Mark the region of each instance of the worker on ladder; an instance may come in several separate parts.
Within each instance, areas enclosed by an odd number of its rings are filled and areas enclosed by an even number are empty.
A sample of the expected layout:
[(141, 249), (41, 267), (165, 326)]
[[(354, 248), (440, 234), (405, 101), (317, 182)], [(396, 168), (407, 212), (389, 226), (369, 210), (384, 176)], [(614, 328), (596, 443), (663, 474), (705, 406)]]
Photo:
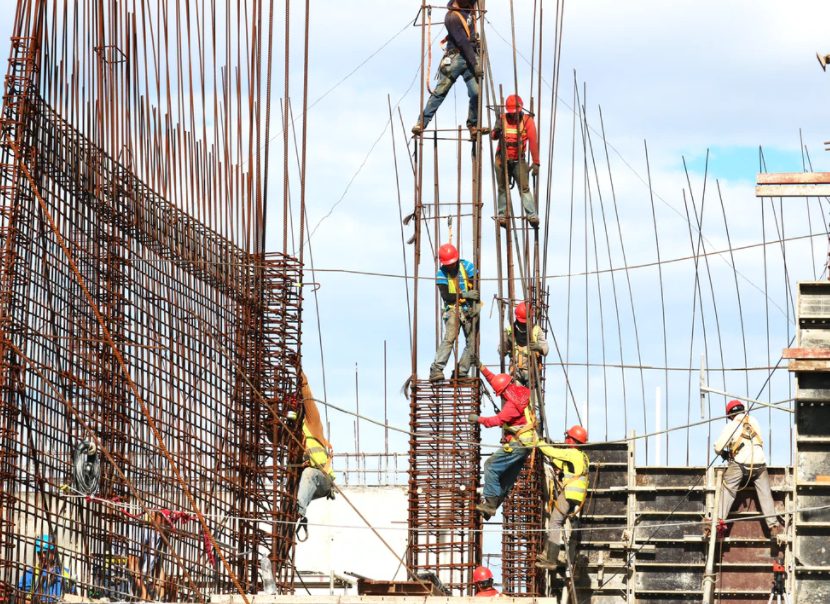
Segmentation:
[[(325, 498), (334, 500), (334, 482), (336, 476), (332, 468), (333, 447), (325, 437), (318, 408), (314, 400), (305, 374), (301, 370), (300, 375), (301, 387), (297, 403), (303, 406), (303, 423), (302, 427), (304, 451), (303, 460), (303, 469), (298, 487), (296, 508), (298, 515), (296, 534), (298, 541), (305, 542), (308, 537), (308, 520), (306, 516), (309, 504), (316, 499)], [(263, 590), (270, 595), (276, 594), (276, 586), (270, 560), (267, 556), (260, 559), (260, 570), (263, 576)], [(291, 409), (294, 405), (289, 401), (289, 419), (297, 416)]]
[(439, 258), (440, 266), (436, 276), (436, 283), (444, 305), (443, 319), (444, 323), (444, 337), (437, 350), (435, 358), (430, 370), (429, 381), (436, 382), (444, 379), (443, 371), (448, 361), (459, 333), (463, 329), (465, 337), (465, 347), (459, 359), (457, 373), (453, 371), (453, 378), (466, 378), (469, 372), (473, 347), (475, 339), (474, 335), (481, 304), (478, 290), (473, 288), (473, 280), (477, 271), (471, 262), (460, 259), (458, 250), (450, 242), (439, 247)]
[[(493, 129), (491, 137), (499, 140), (494, 164), (498, 190), (498, 221), (500, 226), (507, 228), (507, 184), (512, 188), (512, 183), (518, 183), (523, 207), (528, 221), (534, 228), (538, 228), (539, 220), (533, 193), (530, 189), (529, 172), (535, 177), (539, 175), (539, 151), (536, 126), (532, 116), (524, 114), (522, 99), (516, 95), (510, 95), (506, 101), (505, 113), (500, 116)], [(529, 146), (533, 164), (528, 168), (526, 153)], [(505, 144), (506, 165), (503, 158), (502, 142)]]
[[(726, 412), (730, 420), (714, 444), (715, 452), (728, 461), (729, 465), (723, 476), (722, 489), (718, 514), (718, 535), (725, 535), (727, 526), (724, 522), (730, 511), (738, 492), (752, 483), (755, 487), (762, 513), (769, 528), (771, 537), (775, 538), (782, 533), (782, 528), (777, 518), (766, 465), (766, 460), (760, 435), (761, 428), (757, 420), (745, 413), (744, 402), (732, 400), (727, 403)], [(704, 526), (704, 532), (709, 533), (710, 522)]]
[(467, 86), (469, 101), (467, 124), (473, 138), (477, 136), (479, 93), (479, 82), (483, 76), (483, 68), (480, 58), (480, 48), (476, 22), (476, 0), (450, 0), (445, 18), (445, 24), (448, 34), (442, 44), (446, 43), (445, 52), (438, 70), (439, 76), (438, 84), (430, 96), (423, 110), (423, 121), (416, 124), (412, 129), (413, 134), (418, 135), (426, 128), (458, 78), (462, 76)]
[(515, 309), (515, 321), (506, 327), (503, 336), (499, 349), (500, 357), (508, 356), (510, 360), (510, 373), (515, 376), (517, 382), (524, 386), (529, 386), (530, 377), (531, 358), (536, 359), (541, 370), (541, 358), (547, 355), (549, 351), (549, 346), (545, 338), (544, 333), (539, 325), (533, 325), (532, 334), (528, 335), (527, 324), (528, 315), (526, 302), (520, 302)]
[(499, 597), (502, 595), (493, 586), (494, 581), (492, 572), (487, 567), (479, 566), (474, 570), (473, 579), (474, 585), (476, 590), (475, 597)]
[(484, 464), (485, 482), (483, 489), (483, 502), (476, 506), (476, 510), (487, 520), (494, 515), (516, 482), (526, 459), (539, 441), (536, 431), (537, 422), (531, 398), (531, 392), (527, 387), (512, 383), (512, 377), (507, 374), (494, 374), (478, 362), (478, 367), (497, 395), (501, 397), (503, 402), (502, 408), (497, 415), (490, 417), (482, 417), (471, 413), (468, 418), (471, 423), (478, 423), (486, 427), (501, 427), (504, 434), (502, 448), (498, 449)]
[(537, 555), (536, 567), (548, 570), (555, 570), (559, 564), (559, 554), (562, 542), (562, 532), (565, 521), (578, 515), (585, 501), (588, 487), (589, 458), (579, 447), (587, 442), (588, 435), (584, 427), (577, 425), (570, 428), (565, 434), (566, 447), (540, 446), (540, 450), (553, 467), (553, 474), (548, 480), (550, 496), (548, 500), (548, 512), (550, 519), (548, 537), (544, 553)]

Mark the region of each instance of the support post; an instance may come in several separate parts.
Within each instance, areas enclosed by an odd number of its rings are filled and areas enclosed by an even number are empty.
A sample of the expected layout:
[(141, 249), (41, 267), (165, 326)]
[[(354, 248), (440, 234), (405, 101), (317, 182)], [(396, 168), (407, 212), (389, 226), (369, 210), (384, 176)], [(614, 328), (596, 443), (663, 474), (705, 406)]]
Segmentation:
[(720, 500), (723, 483), (723, 475), (725, 468), (715, 468), (714, 481), (715, 488), (714, 501), (711, 517), (709, 542), (706, 567), (703, 582), (703, 603), (708, 604), (713, 601), (716, 576), (714, 572), (714, 560), (716, 551), (717, 539), (717, 529)]

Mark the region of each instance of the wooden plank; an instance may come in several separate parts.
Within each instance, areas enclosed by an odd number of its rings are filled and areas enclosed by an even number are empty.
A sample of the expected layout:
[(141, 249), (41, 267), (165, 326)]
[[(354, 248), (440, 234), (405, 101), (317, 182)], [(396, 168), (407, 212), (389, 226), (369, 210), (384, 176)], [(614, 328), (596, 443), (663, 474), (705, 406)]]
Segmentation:
[(792, 372), (815, 371), (830, 371), (830, 360), (791, 360), (789, 363), (788, 370)]
[(810, 348), (786, 348), (782, 350), (782, 359), (789, 359), (812, 360), (823, 359), (830, 359), (830, 349)]
[(826, 185), (756, 185), (756, 197), (823, 197), (830, 196), (830, 186)]
[(757, 173), (757, 184), (762, 185), (808, 184), (830, 184), (830, 172), (798, 172), (794, 173)]

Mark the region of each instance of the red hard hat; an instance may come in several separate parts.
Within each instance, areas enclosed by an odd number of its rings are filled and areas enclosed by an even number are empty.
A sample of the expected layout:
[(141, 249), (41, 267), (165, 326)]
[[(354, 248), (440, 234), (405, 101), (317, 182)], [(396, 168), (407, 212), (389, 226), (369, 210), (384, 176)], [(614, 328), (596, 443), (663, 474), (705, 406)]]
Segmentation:
[(509, 113), (514, 113), (521, 110), (523, 107), (523, 102), (520, 96), (514, 95), (510, 95), (506, 101), (506, 111)]
[(520, 302), (515, 308), (515, 318), (521, 323), (527, 323), (527, 310), (525, 302)]
[(512, 377), (508, 374), (498, 374), (489, 379), (490, 383), (494, 390), (497, 395), (501, 395), (512, 381)]
[(727, 415), (731, 414), (733, 409), (737, 407), (741, 407), (742, 411), (745, 407), (744, 402), (737, 400), (733, 399), (727, 403), (726, 411)]
[(441, 264), (445, 266), (453, 264), (459, 260), (459, 254), (457, 248), (448, 242), (447, 244), (442, 245), (439, 249), (439, 259)]
[(485, 567), (479, 566), (474, 570), (473, 579), (473, 583), (478, 583), (493, 578), (493, 574), (489, 569)]
[(586, 443), (588, 439), (587, 431), (583, 426), (575, 425), (568, 430), (565, 435), (571, 438), (580, 443)]

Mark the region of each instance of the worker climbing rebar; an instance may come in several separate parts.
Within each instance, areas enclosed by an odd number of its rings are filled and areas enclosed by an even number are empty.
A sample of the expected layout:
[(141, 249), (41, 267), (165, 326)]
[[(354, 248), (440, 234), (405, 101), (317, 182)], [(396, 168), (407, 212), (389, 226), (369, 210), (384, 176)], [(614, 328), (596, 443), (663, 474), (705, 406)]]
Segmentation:
[(437, 350), (435, 358), (430, 370), (429, 380), (434, 382), (444, 380), (444, 371), (460, 331), (463, 329), (465, 337), (465, 347), (459, 359), (457, 373), (453, 371), (453, 378), (466, 378), (469, 372), (475, 339), (475, 331), (481, 306), (479, 292), (473, 288), (473, 279), (476, 274), (476, 268), (471, 262), (460, 259), (458, 250), (450, 242), (439, 247), (439, 258), (440, 266), (436, 276), (436, 283), (444, 304), (443, 318), (444, 324), (444, 337)]
[(539, 449), (553, 467), (553, 474), (549, 480), (549, 511), (550, 519), (548, 537), (544, 552), (537, 555), (536, 567), (549, 570), (556, 569), (559, 565), (559, 554), (562, 542), (562, 530), (567, 519), (577, 517), (585, 501), (588, 485), (588, 477), (589, 461), (587, 455), (578, 446), (586, 443), (588, 438), (587, 431), (581, 426), (575, 425), (565, 432), (565, 447), (541, 446)]
[[(714, 451), (728, 462), (728, 467), (723, 476), (722, 489), (718, 514), (718, 536), (725, 536), (729, 526), (723, 522), (728, 515), (739, 490), (754, 485), (760, 506), (773, 539), (782, 533), (782, 528), (777, 518), (767, 470), (760, 425), (757, 420), (746, 413), (744, 403), (737, 400), (732, 400), (727, 403), (726, 411), (729, 421), (714, 444)], [(704, 525), (704, 532), (708, 533), (712, 521), (706, 521)]]
[[(508, 182), (511, 189), (514, 183), (518, 183), (523, 207), (528, 221), (534, 228), (538, 228), (539, 220), (533, 193), (530, 188), (530, 172), (536, 178), (539, 172), (539, 150), (536, 125), (531, 115), (524, 113), (522, 98), (516, 95), (510, 95), (505, 102), (505, 112), (499, 116), (490, 136), (499, 141), (494, 163), (498, 190), (498, 220), (500, 226), (507, 228)], [(532, 164), (529, 168), (526, 155), (529, 146)]]
[(476, 592), (474, 597), (499, 597), (501, 596), (500, 592), (493, 587), (494, 581), (493, 575), (489, 568), (479, 566), (474, 571), (473, 576), (473, 580)]
[(504, 432), (504, 444), (484, 464), (485, 483), (483, 489), (483, 502), (476, 506), (476, 510), (487, 520), (494, 515), (510, 491), (520, 474), (525, 460), (531, 453), (532, 449), (537, 443), (536, 420), (531, 401), (531, 392), (527, 387), (512, 383), (512, 377), (507, 374), (494, 374), (478, 362), (477, 364), (482, 374), (488, 381), (497, 395), (503, 399), (502, 409), (494, 416), (486, 417), (470, 414), (468, 418), (471, 423), (478, 423), (486, 427), (501, 427)]
[(477, 0), (450, 0), (445, 18), (445, 25), (447, 32), (445, 52), (438, 69), (439, 78), (438, 83), (424, 107), (422, 119), (412, 129), (413, 134), (418, 135), (426, 128), (458, 78), (462, 76), (467, 86), (469, 102), (467, 125), (473, 137), (477, 135), (479, 94), (479, 83), (483, 76), (483, 68), (480, 55), (480, 46), (475, 14)]
[(531, 358), (536, 360), (541, 375), (541, 357), (548, 355), (549, 347), (542, 329), (538, 324), (533, 325), (532, 334), (528, 334), (527, 325), (528, 317), (527, 306), (525, 302), (520, 302), (515, 309), (515, 321), (506, 327), (499, 348), (499, 354), (501, 358), (506, 356), (510, 358), (510, 373), (515, 376), (517, 382), (524, 386), (530, 386)]

